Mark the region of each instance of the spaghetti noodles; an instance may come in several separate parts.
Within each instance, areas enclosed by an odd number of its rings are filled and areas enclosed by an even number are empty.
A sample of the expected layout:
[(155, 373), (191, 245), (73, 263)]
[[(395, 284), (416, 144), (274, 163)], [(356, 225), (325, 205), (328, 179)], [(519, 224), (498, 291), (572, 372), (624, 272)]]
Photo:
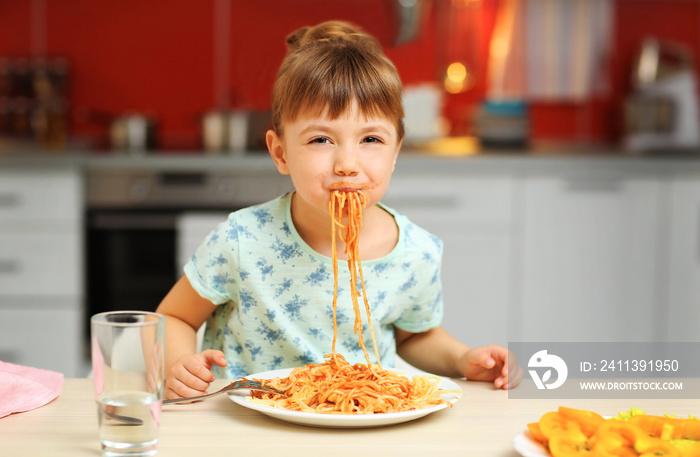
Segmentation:
[[(359, 344), (362, 348), (368, 365), (372, 364), (364, 342), (360, 309), (358, 298), (360, 294), (357, 289), (357, 279), (359, 274), (363, 300), (377, 360), (377, 364), (382, 368), (372, 324), (370, 310), (364, 285), (364, 280), (359, 253), (359, 231), (362, 225), (362, 211), (366, 205), (366, 196), (361, 192), (346, 192), (335, 190), (331, 192), (331, 199), (329, 205), (329, 210), (331, 218), (331, 243), (334, 278), (333, 316), (334, 334), (332, 346), (332, 352), (334, 359), (336, 354), (337, 326), (337, 319), (336, 312), (337, 306), (338, 274), (338, 267), (337, 238), (341, 239), (345, 244), (344, 252), (347, 258), (347, 262), (350, 273), (350, 290), (355, 317), (354, 330), (358, 334)], [(348, 209), (347, 225), (342, 225), (343, 213), (347, 201)]]
[(441, 378), (430, 375), (414, 376), (412, 381), (400, 374), (373, 366), (359, 363), (351, 365), (339, 354), (328, 354), (324, 363), (312, 364), (292, 369), (288, 377), (262, 381), (267, 385), (286, 391), (288, 397), (261, 391), (252, 392), (253, 397), (257, 403), (296, 411), (335, 414), (370, 414), (395, 412), (412, 410), (440, 404), (453, 405), (439, 395), (448, 392), (437, 389)]
[[(325, 356), (325, 362), (294, 368), (288, 377), (260, 381), (286, 392), (286, 397), (263, 391), (252, 391), (253, 401), (271, 406), (297, 411), (338, 414), (369, 414), (405, 411), (441, 404), (453, 405), (441, 398), (439, 394), (453, 392), (438, 389), (440, 378), (432, 375), (414, 376), (412, 380), (399, 374), (382, 368), (372, 324), (369, 304), (366, 295), (359, 253), (359, 231), (362, 225), (362, 211), (366, 204), (366, 197), (361, 191), (349, 192), (333, 190), (329, 204), (329, 211), (331, 218), (331, 250), (334, 274), (333, 327), (332, 353)], [(355, 316), (354, 327), (367, 362), (352, 365), (335, 351), (338, 331), (336, 314), (338, 293), (338, 255), (336, 243), (338, 238), (345, 243), (345, 253), (350, 274), (350, 289)], [(372, 365), (364, 342), (359, 298), (362, 295), (378, 365)], [(343, 225), (343, 218), (347, 212), (347, 222)], [(362, 293), (358, 291), (358, 276)]]

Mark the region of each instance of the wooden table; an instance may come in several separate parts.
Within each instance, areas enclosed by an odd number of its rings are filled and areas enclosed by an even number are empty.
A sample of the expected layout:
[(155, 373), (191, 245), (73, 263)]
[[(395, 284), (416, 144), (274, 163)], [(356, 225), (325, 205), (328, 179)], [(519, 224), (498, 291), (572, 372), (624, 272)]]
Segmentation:
[[(520, 455), (513, 449), (513, 438), (525, 428), (527, 422), (536, 421), (545, 412), (555, 410), (561, 404), (578, 408), (591, 409), (603, 415), (614, 415), (633, 406), (652, 414), (700, 415), (700, 400), (510, 400), (506, 391), (494, 390), (489, 383), (455, 380), (464, 389), (464, 395), (454, 407), (408, 423), (370, 429), (328, 429), (289, 424), (237, 405), (224, 396), (193, 404), (163, 406), (158, 456), (267, 456), (284, 457), (330, 455), (334, 457), (409, 456), (451, 456), (516, 457)], [(24, 456), (100, 456), (92, 379), (66, 379), (63, 391), (59, 398), (44, 407), (0, 419), (0, 457)], [(223, 387), (228, 381), (215, 381), (212, 389)]]

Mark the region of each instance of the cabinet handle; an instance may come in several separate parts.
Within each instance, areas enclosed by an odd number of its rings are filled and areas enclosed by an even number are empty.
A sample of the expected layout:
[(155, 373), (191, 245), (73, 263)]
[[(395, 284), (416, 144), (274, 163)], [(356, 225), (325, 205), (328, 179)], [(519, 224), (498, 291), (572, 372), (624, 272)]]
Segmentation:
[(18, 260), (8, 259), (0, 259), (0, 274), (14, 274), (19, 273), (20, 269), (20, 263)]
[(0, 208), (13, 208), (19, 206), (20, 202), (20, 198), (18, 194), (14, 193), (7, 193), (5, 194), (0, 194)]

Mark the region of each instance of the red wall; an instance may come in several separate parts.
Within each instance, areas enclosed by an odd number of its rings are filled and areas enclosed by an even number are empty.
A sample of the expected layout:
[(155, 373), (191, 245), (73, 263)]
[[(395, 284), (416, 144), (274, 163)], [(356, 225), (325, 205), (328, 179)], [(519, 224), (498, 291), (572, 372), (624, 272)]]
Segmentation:
[[(117, 2), (28, 0), (0, 0), (0, 57), (30, 56), (44, 52), (49, 56), (66, 56), (71, 62), (71, 131), (74, 136), (94, 138), (105, 144), (105, 127), (88, 120), (90, 110), (119, 113), (131, 110), (153, 113), (160, 119), (162, 148), (174, 151), (199, 148), (198, 133), (199, 115), (217, 104), (217, 97), (214, 93), (214, 44), (215, 10), (221, 0), (198, 1), (184, 0), (121, 0)], [(332, 19), (345, 19), (359, 24), (379, 39), (398, 68), (406, 85), (437, 80), (446, 48), (440, 44), (445, 32), (445, 24), (435, 24), (450, 0), (433, 0), (426, 11), (423, 33), (413, 42), (397, 46), (392, 45), (397, 27), (392, 0), (352, 0), (352, 6), (341, 0), (230, 0), (230, 89), (232, 106), (266, 111), (276, 70), (285, 52), (284, 37), (298, 27)], [(532, 103), (532, 133), (535, 140), (615, 142), (620, 136), (620, 103), (628, 89), (628, 77), (633, 58), (641, 39), (649, 34), (689, 44), (697, 57), (700, 53), (700, 2), (684, 0), (617, 0), (615, 4), (613, 58), (609, 69), (612, 92), (584, 104), (552, 103)], [(452, 124), (452, 135), (469, 133), (471, 111), (482, 99), (486, 90), (484, 74), (489, 39), (500, 0), (481, 0), (475, 10), (479, 28), (473, 35), (477, 56), (474, 65), (482, 73), (474, 88), (464, 94), (446, 95), (444, 112)], [(45, 29), (32, 31), (31, 24), (42, 20), (35, 5), (45, 5)]]

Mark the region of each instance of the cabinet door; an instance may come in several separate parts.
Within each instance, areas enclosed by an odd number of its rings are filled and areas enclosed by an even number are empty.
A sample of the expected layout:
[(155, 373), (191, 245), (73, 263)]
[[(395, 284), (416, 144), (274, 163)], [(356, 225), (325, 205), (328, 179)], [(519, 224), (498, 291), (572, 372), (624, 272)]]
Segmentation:
[(2, 170), (0, 174), (0, 229), (13, 229), (23, 228), (28, 222), (48, 223), (46, 221), (63, 223), (69, 221), (71, 227), (78, 228), (81, 217), (83, 199), (81, 185), (81, 180), (76, 170), (20, 170), (10, 171)]
[(56, 233), (33, 233), (28, 231), (23, 233), (0, 234), (0, 295), (32, 296), (53, 295), (68, 295), (77, 296), (82, 294), (81, 247), (81, 238), (79, 234), (63, 230)]
[(83, 325), (83, 214), (82, 176), (79, 169), (24, 168), (14, 170), (0, 169), (0, 360), (59, 371), (69, 376), (84, 376), (82, 343), (85, 332)]
[(80, 311), (80, 302), (79, 298), (57, 297), (48, 297), (42, 305), (27, 304), (25, 300), (9, 301), (0, 297), (0, 322), (4, 323), (0, 335), (0, 360), (12, 363), (61, 372), (68, 377), (82, 377), (88, 373), (88, 362), (84, 359), (83, 340), (82, 315)]
[(395, 175), (391, 187), (384, 200), (390, 206), (404, 213), (414, 222), (442, 239), (444, 246), (442, 269), (442, 277), (445, 308), (443, 327), (456, 338), (472, 346), (496, 343), (507, 345), (509, 326), (509, 287), (511, 200), (511, 182), (509, 178), (424, 177)]
[(673, 182), (671, 194), (670, 257), (668, 303), (667, 319), (669, 324), (667, 339), (671, 341), (700, 341), (700, 180), (677, 180)]
[(523, 202), (521, 301), (521, 339), (529, 341), (647, 341), (656, 339), (661, 332), (654, 324), (654, 305), (657, 289), (656, 271), (657, 265), (658, 183), (652, 179), (633, 179), (599, 174), (591, 177), (553, 178), (528, 178), (524, 184)]
[(62, 169), (58, 170), (44, 169), (23, 169), (14, 171), (0, 170), (0, 296), (82, 295), (82, 277), (83, 203), (81, 174), (78, 169)]

